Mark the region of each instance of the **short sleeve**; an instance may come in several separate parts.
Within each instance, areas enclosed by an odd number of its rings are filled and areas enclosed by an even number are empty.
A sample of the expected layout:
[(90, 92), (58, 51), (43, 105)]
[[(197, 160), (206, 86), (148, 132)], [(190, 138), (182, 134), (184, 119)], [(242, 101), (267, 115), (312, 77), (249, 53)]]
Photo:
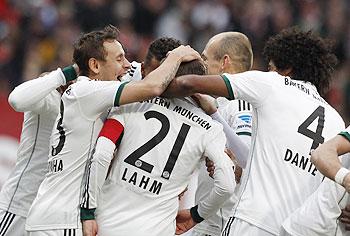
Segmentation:
[(79, 104), (80, 109), (85, 116), (89, 119), (95, 119), (101, 113), (114, 106), (119, 106), (119, 100), (123, 89), (126, 83), (122, 83), (118, 81), (83, 81), (79, 82), (72, 86), (72, 90), (66, 90), (64, 96), (69, 99), (69, 97), (77, 100)]
[(228, 99), (239, 99), (244, 100), (250, 103), (255, 107), (260, 107), (269, 95), (272, 90), (272, 79), (278, 73), (272, 72), (249, 71), (244, 73), (232, 74), (228, 74), (226, 73), (222, 74), (222, 78), (223, 78), (227, 87), (229, 95)]

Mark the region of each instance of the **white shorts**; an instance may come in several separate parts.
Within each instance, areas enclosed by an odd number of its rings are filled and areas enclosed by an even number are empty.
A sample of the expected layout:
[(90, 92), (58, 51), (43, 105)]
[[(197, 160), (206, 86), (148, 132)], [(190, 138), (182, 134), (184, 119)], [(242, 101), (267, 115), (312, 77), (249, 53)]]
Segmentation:
[(222, 232), (221, 236), (235, 236), (239, 235), (250, 236), (276, 236), (258, 227), (240, 219), (235, 218), (234, 221), (231, 217), (225, 227), (223, 232)]
[(28, 236), (81, 236), (83, 235), (82, 230), (83, 229), (60, 229), (58, 230), (54, 230), (32, 231), (28, 232)]
[(16, 215), (7, 211), (1, 210), (0, 211), (0, 235), (3, 236), (26, 236), (27, 234), (25, 230), (25, 222), (26, 218), (21, 216)]

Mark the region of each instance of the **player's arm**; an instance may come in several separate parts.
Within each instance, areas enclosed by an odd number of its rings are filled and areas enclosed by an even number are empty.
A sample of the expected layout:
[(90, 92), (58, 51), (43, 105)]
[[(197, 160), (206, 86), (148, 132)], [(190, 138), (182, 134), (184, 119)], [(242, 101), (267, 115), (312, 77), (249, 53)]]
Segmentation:
[(349, 193), (350, 189), (350, 177), (349, 170), (343, 167), (338, 156), (348, 152), (350, 152), (350, 136), (348, 132), (349, 128), (348, 126), (347, 131), (343, 132), (321, 145), (315, 150), (311, 154), (311, 160), (318, 170), (327, 177), (334, 180), (338, 183), (344, 186)]
[(204, 155), (214, 162), (215, 167), (215, 171), (213, 176), (214, 180), (214, 187), (207, 197), (189, 210), (183, 210), (178, 213), (177, 220), (177, 226), (176, 233), (183, 233), (187, 231), (195, 225), (208, 218), (217, 212), (219, 208), (223, 205), (225, 201), (233, 195), (235, 186), (235, 179), (232, 167), (232, 163), (230, 159), (224, 151), (225, 145), (225, 137), (222, 131), (216, 135), (214, 139), (210, 139), (210, 142), (207, 142), (206, 149)]
[(162, 94), (169, 84), (173, 79), (176, 73), (181, 62), (189, 61), (200, 58), (200, 54), (189, 46), (181, 46), (169, 52), (168, 55), (162, 64), (156, 69), (149, 74), (142, 80), (128, 83), (124, 88), (120, 96), (118, 104), (121, 105), (129, 103), (147, 100)]
[(207, 95), (195, 94), (194, 97), (197, 102), (203, 110), (215, 120), (222, 124), (224, 132), (226, 136), (227, 140), (226, 146), (235, 153), (236, 158), (238, 163), (240, 167), (245, 168), (247, 162), (249, 151), (249, 146), (244, 142), (242, 140), (236, 133), (229, 125), (223, 117), (221, 116), (216, 107), (215, 100), (214, 98)]
[(170, 84), (163, 94), (163, 96), (168, 97), (183, 97), (192, 95), (196, 93), (208, 94), (221, 97), (225, 97), (233, 99), (230, 94), (227, 87), (225, 80), (219, 75), (207, 75), (203, 76), (197, 75), (186, 75), (175, 78)]
[(61, 70), (60, 68), (35, 79), (25, 82), (15, 88), (10, 94), (8, 99), (9, 103), (15, 110), (20, 112), (29, 111), (35, 109), (36, 107), (40, 107), (43, 98), (44, 98), (50, 93), (54, 90), (72, 80), (76, 79), (78, 67), (69, 66)]
[(84, 189), (81, 201), (81, 219), (82, 221), (95, 219), (95, 211), (97, 207), (99, 195), (107, 175), (110, 164), (112, 160), (115, 149), (119, 144), (123, 135), (124, 126), (118, 121), (114, 118), (108, 118), (105, 122), (103, 127), (100, 132), (96, 143), (95, 150), (91, 159), (90, 164), (85, 174), (84, 184), (83, 189)]

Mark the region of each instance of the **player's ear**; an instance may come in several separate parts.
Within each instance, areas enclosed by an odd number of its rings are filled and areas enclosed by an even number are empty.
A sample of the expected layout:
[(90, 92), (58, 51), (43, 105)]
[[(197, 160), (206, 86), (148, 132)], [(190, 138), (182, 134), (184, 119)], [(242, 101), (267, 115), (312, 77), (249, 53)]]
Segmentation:
[(225, 54), (222, 59), (222, 63), (221, 67), (222, 71), (224, 71), (231, 66), (231, 59), (229, 55)]
[(99, 73), (100, 66), (98, 60), (97, 60), (94, 58), (90, 58), (88, 62), (89, 69), (94, 73), (97, 74)]

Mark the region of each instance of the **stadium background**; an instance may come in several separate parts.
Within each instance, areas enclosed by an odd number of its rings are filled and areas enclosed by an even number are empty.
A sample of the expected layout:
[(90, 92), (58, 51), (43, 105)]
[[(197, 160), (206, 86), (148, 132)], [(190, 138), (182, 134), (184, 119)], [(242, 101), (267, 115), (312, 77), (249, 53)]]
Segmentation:
[(154, 38), (162, 36), (169, 36), (177, 38), (201, 52), (209, 38), (214, 34), (224, 31), (239, 31), (245, 33), (252, 42), (254, 54), (254, 69), (266, 70), (267, 66), (261, 55), (263, 46), (268, 37), (287, 27), (296, 25), (305, 30), (311, 29), (335, 41), (335, 51), (339, 61), (331, 88), (326, 98), (340, 113), (348, 126), (350, 118), (350, 26), (348, 19), (350, 12), (350, 0), (24, 0), (0, 0), (0, 189), (14, 164), (24, 114), (14, 112), (7, 102), (7, 96), (14, 87), (24, 81), (37, 77), (40, 73), (70, 64), (72, 56), (72, 45), (82, 32), (86, 32), (110, 24), (116, 25), (121, 31), (120, 40), (127, 51), (127, 58), (131, 60), (142, 61), (149, 44)]

